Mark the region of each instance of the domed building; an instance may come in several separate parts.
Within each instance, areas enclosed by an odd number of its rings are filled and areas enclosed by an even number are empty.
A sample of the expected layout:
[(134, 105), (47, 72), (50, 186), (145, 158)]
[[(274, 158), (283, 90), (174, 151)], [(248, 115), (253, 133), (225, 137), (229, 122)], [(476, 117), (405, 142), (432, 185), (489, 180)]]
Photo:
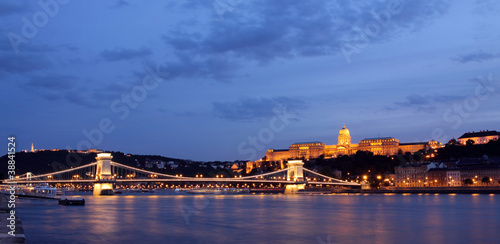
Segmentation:
[(350, 132), (345, 125), (340, 130), (338, 136), (338, 141), (337, 145), (327, 145), (321, 142), (306, 142), (294, 143), (287, 149), (269, 149), (266, 153), (266, 157), (265, 161), (283, 161), (291, 159), (302, 158), (306, 160), (323, 156), (323, 157), (328, 158), (337, 157), (341, 155), (350, 155), (355, 154), (358, 150), (371, 152), (376, 155), (389, 155), (403, 154), (407, 152), (413, 153), (420, 150), (433, 149), (439, 147), (441, 144), (435, 141), (410, 143), (401, 143), (396, 139), (392, 137), (388, 137), (366, 138), (361, 140), (359, 144), (351, 144), (351, 137)]
[(324, 155), (328, 158), (332, 157), (336, 157), (340, 155), (348, 155), (355, 154), (357, 150), (358, 145), (356, 144), (351, 144), (351, 138), (349, 130), (344, 125), (340, 131), (339, 130), (338, 140), (338, 144), (336, 145), (329, 145), (325, 146), (325, 151)]
[(351, 143), (351, 139), (349, 130), (344, 125), (342, 129), (339, 132), (338, 141), (338, 145), (350, 145)]

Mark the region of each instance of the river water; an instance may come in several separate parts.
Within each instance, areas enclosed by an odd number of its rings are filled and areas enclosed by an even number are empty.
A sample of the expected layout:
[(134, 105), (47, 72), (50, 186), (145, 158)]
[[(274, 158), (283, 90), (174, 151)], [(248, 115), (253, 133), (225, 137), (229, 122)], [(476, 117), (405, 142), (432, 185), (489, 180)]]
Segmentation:
[(104, 196), (84, 195), (86, 206), (63, 206), (52, 200), (17, 199), (17, 211), (23, 221), (23, 225), (28, 243), (320, 243), (500, 243), (500, 195), (487, 195), (417, 194), (403, 195), (399, 194), (299, 195), (270, 194), (254, 195), (219, 195), (215, 196), (162, 194), (152, 195), (145, 194)]

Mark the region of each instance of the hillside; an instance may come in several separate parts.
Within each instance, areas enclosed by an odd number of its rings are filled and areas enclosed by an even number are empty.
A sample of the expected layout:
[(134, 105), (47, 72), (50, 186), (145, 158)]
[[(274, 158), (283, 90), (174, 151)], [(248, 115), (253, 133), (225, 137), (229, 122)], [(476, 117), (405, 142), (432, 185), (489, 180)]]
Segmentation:
[[(231, 162), (196, 162), (189, 160), (171, 158), (158, 155), (137, 155), (125, 154), (121, 152), (111, 152), (113, 157), (113, 161), (119, 163), (138, 168), (161, 173), (172, 174), (182, 174), (186, 176), (194, 176), (197, 174), (203, 174), (207, 176), (218, 174), (222, 174), (231, 175), (232, 173), (228, 168), (235, 162), (243, 166), (244, 163), (239, 161)], [(27, 172), (31, 172), (36, 175), (72, 168), (95, 162), (96, 153), (81, 153), (69, 152), (65, 150), (59, 151), (19, 152), (15, 154), (16, 168), (16, 175), (20, 175)], [(8, 159), (6, 154), (0, 158), (0, 165), (5, 166), (0, 168), (0, 178), (3, 179), (7, 176), (7, 171)]]

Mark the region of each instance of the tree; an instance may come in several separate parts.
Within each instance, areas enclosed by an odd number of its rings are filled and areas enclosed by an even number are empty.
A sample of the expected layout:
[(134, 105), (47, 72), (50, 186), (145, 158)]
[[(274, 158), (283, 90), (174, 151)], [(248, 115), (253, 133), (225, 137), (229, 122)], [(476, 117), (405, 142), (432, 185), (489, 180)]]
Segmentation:
[(373, 189), (378, 189), (380, 187), (381, 183), (381, 179), (379, 179), (374, 175), (369, 175), (368, 180), (369, 184), (370, 182), (370, 187)]
[(445, 144), (446, 147), (455, 146), (459, 143), (457, 141), (456, 139), (452, 139), (450, 140), (449, 141), (449, 142)]
[(465, 185), (472, 185), (473, 183), (472, 179), (468, 178), (469, 179), (465, 179), (464, 182)]
[(471, 139), (470, 139), (466, 141), (466, 145), (469, 146), (475, 145), (474, 144), (475, 142)]
[(329, 166), (325, 166), (321, 169), (320, 173), (327, 176), (333, 177), (333, 173), (331, 168)]
[(481, 182), (487, 184), (491, 183), (490, 182), (490, 178), (486, 176), (482, 178)]

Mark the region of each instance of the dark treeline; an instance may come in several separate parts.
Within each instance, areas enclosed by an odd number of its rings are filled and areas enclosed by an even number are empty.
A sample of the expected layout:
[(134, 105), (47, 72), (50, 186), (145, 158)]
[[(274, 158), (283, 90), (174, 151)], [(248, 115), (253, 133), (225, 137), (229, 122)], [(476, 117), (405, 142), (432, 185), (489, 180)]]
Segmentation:
[(321, 157), (317, 159), (306, 162), (305, 167), (310, 168), (318, 168), (320, 173), (330, 176), (332, 176), (332, 170), (336, 169), (341, 171), (345, 179), (348, 172), (350, 176), (363, 175), (367, 174), (370, 175), (381, 175), (389, 173), (394, 173), (394, 167), (402, 163), (398, 157), (391, 157), (379, 155), (375, 155), (371, 152), (359, 151), (356, 154), (348, 156), (344, 155), (334, 158), (325, 159)]
[(436, 158), (437, 160), (446, 161), (463, 158), (477, 158), (486, 155), (490, 157), (500, 157), (500, 140), (493, 140), (485, 144), (479, 144), (475, 145), (473, 141), (469, 140), (466, 145), (459, 145), (456, 140), (452, 139), (444, 147), (439, 149)]

